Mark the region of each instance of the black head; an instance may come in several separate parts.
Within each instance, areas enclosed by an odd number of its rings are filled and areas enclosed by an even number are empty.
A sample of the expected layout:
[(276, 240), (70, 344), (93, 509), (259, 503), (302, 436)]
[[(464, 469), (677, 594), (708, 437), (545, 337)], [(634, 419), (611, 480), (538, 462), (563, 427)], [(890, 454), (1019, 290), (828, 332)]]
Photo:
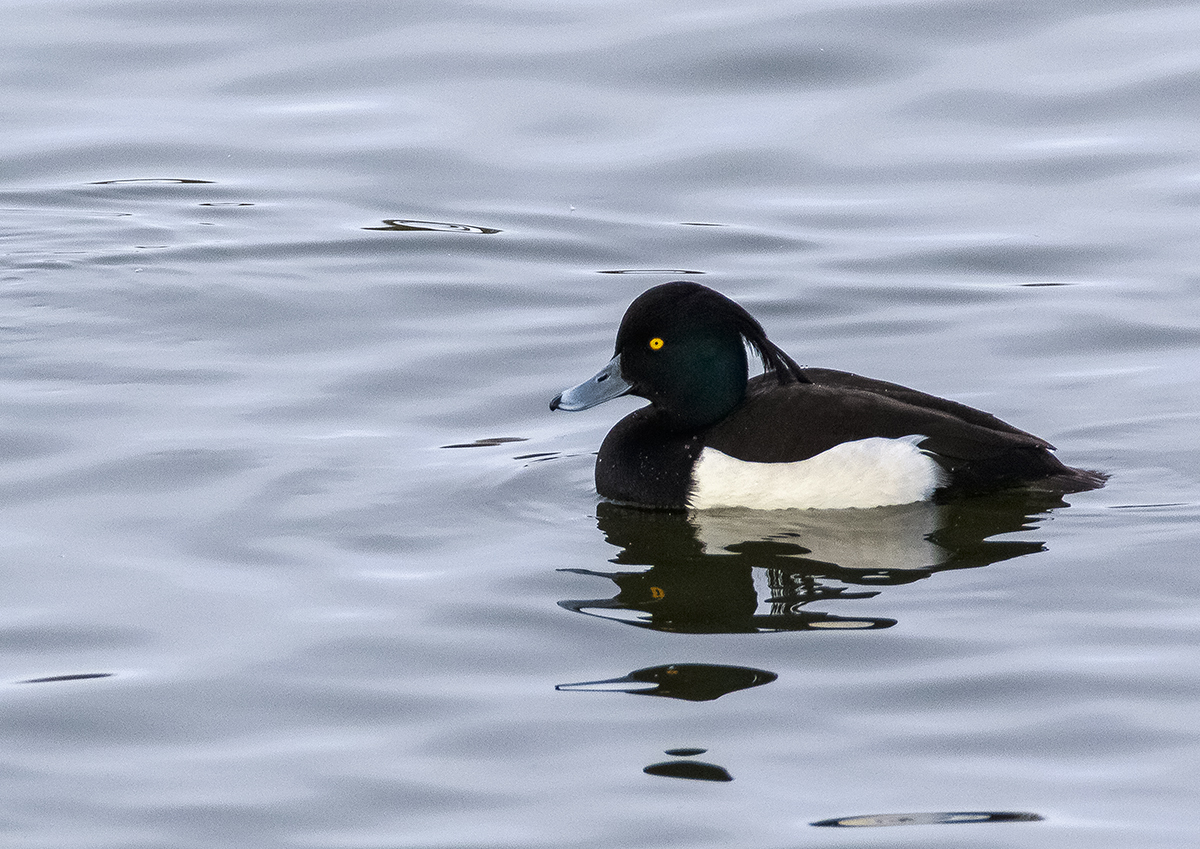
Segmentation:
[(774, 373), (781, 382), (807, 382), (800, 367), (770, 341), (757, 321), (736, 303), (710, 288), (691, 282), (671, 282), (650, 289), (633, 301), (623, 318), (616, 341), (616, 353), (620, 358), (621, 375), (632, 387), (630, 393), (650, 400), (672, 429), (695, 429), (721, 420), (744, 399), (748, 377), (747, 343), (759, 354), (768, 372)]

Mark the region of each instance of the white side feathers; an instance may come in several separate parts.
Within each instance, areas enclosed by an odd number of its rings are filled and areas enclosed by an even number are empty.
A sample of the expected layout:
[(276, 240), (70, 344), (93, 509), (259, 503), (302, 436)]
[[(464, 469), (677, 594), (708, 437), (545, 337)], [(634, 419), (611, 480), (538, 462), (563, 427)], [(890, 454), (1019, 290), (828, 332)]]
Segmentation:
[(913, 435), (895, 439), (875, 437), (840, 444), (809, 459), (787, 463), (764, 463), (741, 461), (710, 447), (702, 451), (693, 470), (693, 484), (688, 504), (693, 509), (724, 507), (746, 507), (758, 509), (821, 509), (864, 508), (911, 503), (928, 499), (937, 488), (945, 483), (945, 472), (934, 459), (916, 446), (925, 436)]

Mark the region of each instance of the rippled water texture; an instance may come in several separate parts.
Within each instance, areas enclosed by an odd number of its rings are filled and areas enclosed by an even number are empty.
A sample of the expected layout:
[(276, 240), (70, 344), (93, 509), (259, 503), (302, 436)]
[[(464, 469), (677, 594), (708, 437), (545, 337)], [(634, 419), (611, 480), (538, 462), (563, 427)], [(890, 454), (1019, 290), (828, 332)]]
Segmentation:
[[(1176, 847), (1195, 843), (1200, 678), (1197, 498), (1200, 10), (1193, 4), (1114, 2), (548, 3), (21, 2), (0, 3), (0, 735), (0, 844), (15, 847), (178, 849), (226, 847)], [(645, 287), (678, 278), (700, 280), (743, 302), (797, 361), (889, 379), (984, 408), (1057, 444), (1066, 463), (1112, 473), (1107, 488), (1062, 499), (1036, 492), (844, 514), (719, 512), (690, 518), (597, 505), (592, 454), (631, 398), (578, 414), (550, 413), (548, 399), (607, 363), (623, 308)]]

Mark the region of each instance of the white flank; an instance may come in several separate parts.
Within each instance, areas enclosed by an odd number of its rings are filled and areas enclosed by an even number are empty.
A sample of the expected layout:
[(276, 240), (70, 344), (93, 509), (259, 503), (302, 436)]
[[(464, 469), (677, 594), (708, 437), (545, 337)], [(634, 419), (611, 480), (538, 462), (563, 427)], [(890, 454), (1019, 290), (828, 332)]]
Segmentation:
[(809, 459), (787, 463), (763, 463), (742, 461), (709, 447), (702, 451), (693, 470), (693, 485), (689, 501), (690, 508), (745, 507), (759, 509), (823, 509), (866, 508), (909, 503), (928, 499), (945, 480), (944, 470), (915, 444), (926, 437), (913, 435), (897, 439), (875, 437), (840, 444)]

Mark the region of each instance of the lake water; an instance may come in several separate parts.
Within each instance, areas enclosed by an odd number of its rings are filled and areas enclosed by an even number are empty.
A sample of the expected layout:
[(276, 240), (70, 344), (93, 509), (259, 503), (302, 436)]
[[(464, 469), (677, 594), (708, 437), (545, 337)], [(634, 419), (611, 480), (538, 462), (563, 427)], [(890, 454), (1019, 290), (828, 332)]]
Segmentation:
[[(1132, 2), (747, 2), (205, 3), (0, 1), (0, 844), (13, 847), (181, 849), (304, 847), (1178, 847), (1196, 842), (1200, 711), (1200, 391), (1200, 5)], [(550, 413), (548, 399), (606, 363), (624, 306), (646, 287), (673, 279), (696, 279), (741, 301), (798, 361), (889, 379), (981, 407), (1054, 442), (1068, 464), (1110, 472), (1107, 488), (1059, 499), (1029, 493), (872, 511), (671, 516), (597, 504), (592, 452), (633, 398), (577, 414)]]

